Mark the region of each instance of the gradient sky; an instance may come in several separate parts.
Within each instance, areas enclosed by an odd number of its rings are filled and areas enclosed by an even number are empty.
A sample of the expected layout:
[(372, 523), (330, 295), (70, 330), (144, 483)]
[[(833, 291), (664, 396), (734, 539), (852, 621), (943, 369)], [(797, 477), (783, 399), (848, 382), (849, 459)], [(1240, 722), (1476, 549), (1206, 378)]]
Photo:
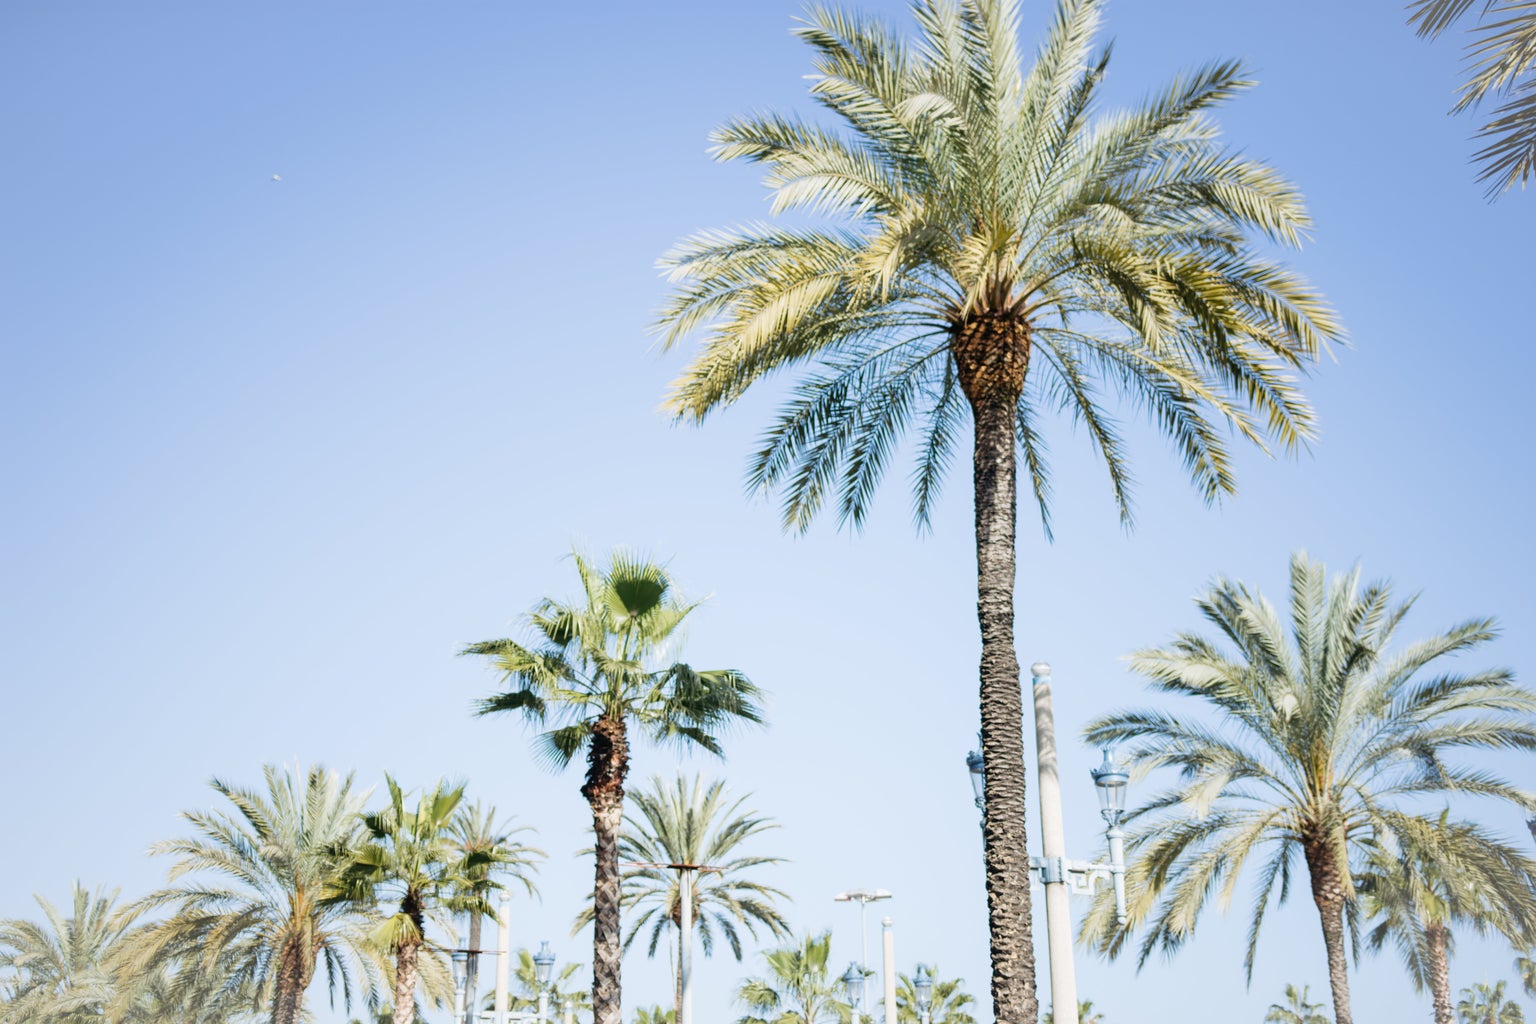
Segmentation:
[[(990, 1020), (979, 838), (962, 760), (977, 732), (973, 561), (967, 473), (952, 478), (930, 535), (916, 535), (898, 465), (863, 536), (839, 534), (830, 519), (798, 539), (779, 533), (773, 503), (743, 497), (743, 462), (776, 399), (772, 387), (701, 430), (673, 427), (656, 409), (682, 358), (657, 356), (645, 328), (665, 292), (653, 261), (686, 232), (766, 215), (754, 171), (708, 160), (705, 132), (730, 114), (767, 107), (805, 111), (806, 50), (789, 35), (798, 0), (731, 4), (9, 4), (0, 10), (0, 189), (0, 416), (4, 481), (0, 655), (6, 819), (0, 850), (0, 917), (33, 913), (33, 891), (64, 902), (71, 878), (142, 894), (168, 867), (143, 851), (180, 831), (179, 810), (210, 806), (209, 777), (256, 783), (263, 762), (326, 762), (376, 786), (386, 769), (412, 787), (446, 774), (541, 833), (543, 900), (515, 903), (516, 944), (549, 938), (563, 958), (590, 959), (590, 937), (567, 932), (590, 881), (580, 777), (543, 771), (519, 722), (470, 718), (470, 702), (497, 685), (484, 666), (453, 657), (463, 643), (505, 634), (539, 596), (572, 591), (568, 549), (632, 545), (666, 558), (690, 595), (711, 595), (688, 637), (696, 664), (740, 667), (770, 692), (771, 729), (732, 738), (726, 764), (694, 756), (682, 767), (725, 777), (784, 826), (761, 849), (792, 859), (766, 879), (793, 893), (796, 929), (833, 928), (838, 969), (857, 953), (857, 912), (830, 899), (848, 886), (888, 887), (903, 970), (923, 959), (966, 979)], [(1203, 508), (1165, 444), (1139, 427), (1130, 433), (1139, 481), (1135, 532), (1117, 525), (1105, 477), (1083, 437), (1056, 423), (1056, 543), (1021, 513), (1018, 630), (1020, 660), (1055, 664), (1072, 855), (1094, 856), (1099, 826), (1078, 727), (1099, 711), (1145, 700), (1120, 656), (1196, 623), (1190, 598), (1218, 572), (1280, 595), (1293, 548), (1423, 593), (1406, 637), (1492, 612), (1506, 633), (1475, 659), (1536, 674), (1529, 518), (1532, 466), (1524, 435), (1536, 358), (1530, 310), (1536, 196), (1485, 203), (1468, 162), (1472, 121), (1447, 117), (1459, 66), (1456, 42), (1415, 40), (1397, 2), (1118, 1), (1109, 5), (1110, 99), (1130, 100), (1208, 58), (1245, 57), (1261, 84), (1220, 114), (1231, 140), (1299, 181), (1317, 220), (1315, 241), (1293, 260), (1338, 306), (1354, 341), (1309, 384), (1324, 430), (1314, 456), (1275, 462), (1243, 452), (1238, 499)], [(1288, 981), (1327, 988), (1316, 918), (1305, 893), (1272, 918), (1251, 989), (1240, 974), (1242, 915), (1211, 915), (1182, 954), (1142, 970), (1081, 955), (1079, 987), (1114, 1024), (1172, 1024), (1190, 1017), (1257, 1022)], [(1361, 1021), (1427, 1018), (1395, 960), (1366, 960), (1354, 984)], [(700, 961), (699, 1019), (734, 1020), (730, 988), (758, 962)], [(1453, 985), (1510, 976), (1508, 950), (1464, 940)], [(626, 1008), (668, 1000), (667, 964), (627, 959)], [(641, 749), (632, 778), (674, 771), (676, 754)], [(1517, 813), (1468, 808), (1516, 836)], [(867, 5), (909, 25), (900, 0)], [(1529, 760), (1505, 758), (1496, 766), (1529, 779)], [(1048, 9), (1026, 3), (1031, 36)]]

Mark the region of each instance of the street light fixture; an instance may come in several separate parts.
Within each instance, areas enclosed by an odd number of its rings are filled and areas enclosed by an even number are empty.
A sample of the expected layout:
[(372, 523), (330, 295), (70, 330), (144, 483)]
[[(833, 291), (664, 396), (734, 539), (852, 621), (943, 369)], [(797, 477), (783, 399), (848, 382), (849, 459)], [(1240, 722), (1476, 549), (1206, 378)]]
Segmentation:
[(466, 1005), (466, 967), (468, 952), (465, 939), (461, 936), (456, 948), (451, 953), (451, 961), (454, 992), (454, 1021), (458, 1024), (462, 1024), (464, 1018)]
[(933, 985), (933, 979), (926, 966), (919, 964), (913, 983), (916, 1002), (923, 1024), (931, 1024), (930, 1010), (932, 1005)]
[(1126, 800), (1128, 792), (1129, 774), (1115, 762), (1113, 748), (1105, 748), (1103, 764), (1090, 771), (1099, 795), (1101, 814), (1108, 826), (1106, 833), (1109, 845), (1111, 878), (1114, 886), (1117, 923), (1123, 927), (1127, 921), (1127, 914), (1125, 888), (1124, 831), (1121, 827), (1126, 815)]
[(556, 957), (550, 947), (548, 940), (543, 940), (539, 949), (532, 957), (535, 967), (535, 975), (538, 988), (538, 1020), (542, 1023), (548, 1021), (548, 987)]
[(985, 783), (985, 772), (983, 754), (978, 750), (967, 753), (966, 761), (974, 794), (974, 801), (978, 810), (984, 809)]
[[(893, 894), (889, 891), (884, 889), (865, 890), (863, 889), (847, 890), (834, 896), (834, 902), (858, 902), (860, 906), (861, 934), (861, 957), (858, 963), (861, 969), (867, 968), (867, 925), (866, 912), (868, 903), (891, 899)], [(865, 984), (863, 975), (861, 975), (861, 986)]]
[(839, 980), (843, 986), (847, 1001), (852, 1009), (852, 1024), (859, 1024), (860, 1017), (859, 1010), (865, 979), (864, 971), (857, 962), (850, 962), (848, 969)]

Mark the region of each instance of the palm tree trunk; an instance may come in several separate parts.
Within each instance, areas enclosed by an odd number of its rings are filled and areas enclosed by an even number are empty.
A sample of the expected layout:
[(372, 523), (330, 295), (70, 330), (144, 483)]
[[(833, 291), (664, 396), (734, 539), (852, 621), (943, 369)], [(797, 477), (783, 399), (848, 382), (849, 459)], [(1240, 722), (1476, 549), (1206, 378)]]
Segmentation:
[(955, 328), (951, 342), (961, 386), (970, 403), (974, 421), (974, 488), (978, 589), (978, 615), (982, 645), (980, 667), (981, 743), (985, 762), (984, 837), (994, 1015), (997, 1024), (1033, 1024), (1038, 1018), (1025, 809), (1026, 785), (1023, 739), (1023, 700), (1013, 631), (1016, 566), (1016, 406), (1023, 387), (1030, 346), (1026, 326), (1006, 319), (978, 316)]
[(397, 949), (396, 972), (394, 991), (394, 1024), (414, 1024), (415, 1000), (419, 953), (419, 942), (406, 942)]
[(1431, 924), (1426, 927), (1425, 934), (1429, 979), (1433, 1002), (1435, 1024), (1455, 1024), (1450, 993), (1448, 953), (1448, 930), (1444, 924)]
[(304, 996), (309, 984), (311, 971), (306, 969), (299, 943), (291, 938), (285, 944), (279, 956), (279, 964), (270, 1020), (272, 1024), (297, 1024), (300, 1018)]
[(589, 768), (583, 792), (592, 810), (595, 836), (595, 866), (593, 904), (593, 1006), (594, 1024), (621, 1024), (621, 960), (620, 875), (618, 863), (618, 842), (624, 794), (623, 785), (628, 766), (626, 729), (623, 719), (599, 718), (594, 724), (588, 758)]
[(1341, 873), (1333, 845), (1324, 839), (1306, 841), (1302, 846), (1309, 871), (1314, 901), (1318, 909), (1326, 948), (1336, 1024), (1352, 1024), (1349, 997), (1347, 961), (1344, 945), (1343, 911), (1346, 900)]
[(476, 1018), (477, 1009), (478, 961), (482, 932), (483, 915), (476, 909), (470, 915), (468, 938), (469, 951), (466, 956), (465, 969), (465, 990), (466, 994), (465, 1019), (461, 1024), (471, 1024)]

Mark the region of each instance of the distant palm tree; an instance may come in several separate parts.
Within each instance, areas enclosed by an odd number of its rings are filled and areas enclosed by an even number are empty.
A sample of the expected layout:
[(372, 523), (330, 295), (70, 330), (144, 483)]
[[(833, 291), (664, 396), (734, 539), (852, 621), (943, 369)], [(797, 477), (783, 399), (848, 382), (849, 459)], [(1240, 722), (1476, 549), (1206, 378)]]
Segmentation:
[(569, 962), (551, 970), (550, 981), (542, 986), (538, 983), (537, 966), (529, 949), (524, 948), (517, 951), (511, 978), (517, 985), (518, 991), (511, 994), (511, 1009), (526, 1011), (537, 1009), (541, 988), (545, 994), (550, 1015), (558, 1019), (564, 1004), (569, 1000), (575, 1011), (586, 1011), (592, 1008), (590, 990), (579, 976), (586, 965), (578, 962)]
[(659, 1005), (654, 1006), (637, 1008), (632, 1024), (676, 1024), (676, 1011), (671, 1008), (665, 1008)]
[[(1079, 1012), (1078, 1017), (1080, 1024), (1104, 1024), (1104, 1018), (1102, 1014), (1094, 1011), (1092, 1000), (1080, 1000), (1078, 1006)], [(1054, 1024), (1054, 1014), (1053, 1010), (1047, 1010), (1042, 1019), (1042, 1024)]]
[(518, 834), (534, 832), (532, 827), (497, 824), (495, 808), (485, 808), (478, 801), (472, 805), (462, 805), (454, 817), (451, 828), (452, 840), (458, 850), (459, 862), (453, 867), (454, 887), (444, 904), (452, 913), (468, 915), (468, 952), (465, 963), (466, 1024), (473, 1024), (471, 1019), (478, 996), (478, 964), (484, 918), (496, 913), (491, 901), (492, 894), (505, 888), (500, 879), (506, 878), (521, 885), (530, 896), (538, 894), (530, 876), (536, 869), (536, 862), (544, 858), (544, 852), (517, 839)]
[(1190, 714), (1188, 709), (1119, 712), (1090, 724), (1087, 737), (1098, 746), (1130, 744), (1129, 761), (1141, 771), (1170, 766), (1180, 771), (1180, 783), (1132, 814), (1129, 927), (1117, 927), (1112, 906), (1100, 900), (1085, 919), (1084, 934), (1112, 954), (1119, 952), (1134, 926), (1150, 924), (1139, 954), (1143, 963), (1155, 950), (1176, 951), (1189, 937), (1208, 899), (1231, 899), (1245, 866), (1256, 854), (1265, 860), (1252, 908), (1245, 963), (1249, 977), (1266, 908), (1277, 886), (1284, 901), (1298, 854), (1305, 866), (1324, 937), (1337, 1024), (1350, 1023), (1345, 916), (1357, 902), (1349, 862), (1371, 835), (1410, 835), (1452, 863), (1470, 856), (1462, 833), (1419, 830), (1398, 805), (1438, 793), (1457, 792), (1503, 798), (1529, 809), (1536, 798), (1487, 771), (1460, 766), (1449, 758), (1466, 749), (1536, 749), (1536, 694), (1517, 686), (1505, 668), (1462, 673), (1438, 666), (1442, 658), (1478, 647), (1496, 635), (1491, 620), (1472, 620), (1392, 654), (1388, 648), (1412, 600), (1393, 607), (1390, 584), (1377, 583), (1360, 590), (1358, 569), (1327, 582), (1325, 567), (1298, 553), (1291, 561), (1290, 636), (1277, 611), (1259, 594), (1239, 583), (1219, 579), (1197, 605), (1238, 653), (1231, 657), (1213, 640), (1183, 632), (1169, 646), (1133, 654), (1130, 665), (1158, 689), (1200, 701), (1218, 716), (1214, 722)]
[(361, 837), (359, 814), (368, 794), (354, 792), (352, 775), (343, 777), (317, 764), (309, 768), (301, 781), (272, 764), (264, 767), (265, 792), (244, 789), (215, 778), (211, 787), (233, 806), (233, 811), (184, 812), (194, 836), (155, 844), (151, 853), (177, 856), (166, 887), (137, 902), (137, 910), (170, 910), (170, 915), (137, 934), (125, 969), (147, 973), (166, 961), (197, 965), (203, 973), (221, 973), (233, 998), (252, 991), (269, 1010), (271, 1024), (297, 1024), (304, 1012), (305, 994), (322, 962), (333, 1000), (338, 988), (349, 1008), (355, 994), (373, 998), (379, 975), (377, 955), (367, 943), (368, 918), (356, 908), (328, 903), (323, 898)]
[[(962, 989), (963, 979), (941, 980), (936, 964), (918, 964), (918, 971), (926, 970), (932, 982), (928, 1020), (932, 1024), (976, 1024), (968, 1009), (976, 1004), (974, 997)], [(918, 1009), (917, 992), (911, 975), (897, 973), (897, 1024), (925, 1024), (923, 1013)]]
[[(755, 836), (779, 827), (769, 819), (741, 809), (748, 796), (731, 801), (723, 780), (705, 785), (698, 774), (690, 780), (680, 772), (671, 783), (653, 775), (648, 791), (627, 794), (632, 811), (625, 814), (618, 855), (630, 865), (622, 873), (622, 903), (632, 918), (623, 945), (626, 952), (639, 934), (649, 926), (648, 956), (654, 956), (664, 932), (676, 933), (679, 953), (675, 990), (675, 1008), (680, 1007), (682, 946), (680, 874), (666, 864), (706, 865), (710, 870), (689, 872), (694, 929), (699, 933), (705, 955), (712, 955), (719, 934), (739, 962), (742, 957), (741, 926), (755, 939), (760, 925), (775, 939), (788, 935), (789, 929), (775, 902), (790, 899), (782, 890), (760, 883), (751, 877), (759, 868), (782, 862), (783, 858), (741, 854), (740, 847)], [(594, 911), (590, 902), (576, 920), (574, 931), (591, 923)]]
[(749, 1010), (736, 1024), (839, 1024), (847, 1019), (851, 1008), (837, 996), (837, 981), (829, 967), (831, 933), (827, 931), (817, 935), (807, 935), (798, 941), (762, 954), (768, 969), (763, 976), (746, 980), (738, 989), (737, 1000)]
[(544, 755), (554, 766), (563, 767), (584, 750), (588, 766), (582, 792), (592, 810), (595, 839), (593, 994), (595, 1024), (620, 1024), (621, 892), (618, 845), (629, 760), (630, 724), (652, 739), (721, 753), (718, 732), (737, 723), (761, 721), (757, 688), (741, 673), (730, 669), (702, 671), (670, 659), (682, 625), (697, 605), (680, 600), (667, 570), (654, 562), (616, 551), (606, 566), (597, 566), (578, 554), (572, 555), (585, 592), (579, 604), (545, 599), (526, 617), (537, 644), (531, 648), (508, 638), (469, 645), (463, 653), (488, 657), (513, 688), (481, 702), (480, 714), (517, 712), (542, 725), (552, 716), (557, 726), (540, 737)]
[(1435, 1024), (1454, 1024), (1448, 964), (1454, 949), (1453, 925), (1470, 927), (1479, 933), (1498, 932), (1518, 946), (1529, 943), (1536, 934), (1536, 863), (1489, 831), (1469, 822), (1451, 822), (1447, 812), (1436, 819), (1400, 818), (1396, 833), (1386, 833), (1366, 846), (1365, 866), (1355, 872), (1355, 882), (1362, 894), (1361, 917), (1376, 922), (1366, 935), (1369, 947), (1379, 951), (1389, 940), (1396, 946), (1417, 990), (1431, 992)]
[(117, 891), (92, 893), (75, 881), (68, 917), (41, 895), (33, 896), (44, 916), (41, 922), (19, 919), (0, 920), (0, 968), (14, 972), (6, 998), (0, 1005), (0, 1021), (4, 1024), (80, 1024), (100, 1020), (118, 996), (118, 980), (110, 964), (134, 921), (134, 910), (117, 905)]
[[(1475, 157), (1483, 166), (1478, 180), (1489, 182), (1489, 197), (1536, 177), (1536, 6), (1526, 0), (1484, 0), (1467, 50), (1471, 69), (1453, 113), (1475, 107), (1490, 96), (1504, 101), (1476, 134), (1489, 142)], [(1409, 4), (1410, 24), (1417, 26), (1419, 36), (1437, 37), (1478, 4), (1473, 0), (1413, 0)]]
[(797, 33), (813, 49), (811, 94), (835, 119), (830, 127), (775, 113), (736, 118), (712, 133), (719, 159), (763, 163), (775, 215), (797, 210), (813, 224), (769, 224), (702, 233), (680, 243), (661, 262), (679, 288), (658, 319), (662, 346), (701, 341), (665, 403), (678, 418), (698, 423), (737, 401), (758, 382), (802, 372), (749, 466), (754, 489), (782, 492), (784, 526), (802, 531), (827, 503), (855, 530), (865, 522), (878, 484), (908, 430), (915, 431), (914, 516), (924, 526), (970, 421), (979, 620), (981, 745), (986, 764), (984, 828), (994, 1016), (1011, 1024), (1037, 1019), (1027, 851), (1022, 696), (1014, 638), (1018, 459), (1049, 534), (1050, 477), (1045, 436), (1052, 417), (1079, 425), (1104, 461), (1123, 520), (1130, 522), (1130, 471), (1115, 408), (1137, 408), (1172, 443), (1204, 499), (1213, 504), (1236, 489), (1230, 437), (1296, 452), (1314, 436), (1313, 418), (1292, 372), (1311, 365), (1341, 332), (1326, 304), (1309, 286), (1263, 253), (1267, 243), (1296, 246), (1311, 225), (1301, 193), (1271, 168), (1221, 145), (1211, 111), (1250, 84), (1237, 62), (1213, 63), (1177, 80), (1139, 107), (1101, 117), (1095, 114), (1110, 55), (1096, 48), (1101, 2), (1062, 0), (1033, 66), (1020, 42), (1018, 0), (923, 0), (911, 4), (919, 29), (911, 39), (873, 19), (825, 6), (813, 6)]
[(372, 935), (373, 941), (394, 956), (393, 1005), (394, 1024), (413, 1024), (416, 1014), (416, 1000), (424, 947), (431, 958), (425, 924), (453, 891), (459, 870), (476, 873), (489, 863), (489, 852), (481, 850), (466, 852), (454, 844), (454, 816), (463, 796), (464, 786), (439, 783), (423, 791), (413, 810), (406, 806), (406, 794), (392, 777), (385, 775), (390, 801), (384, 809), (363, 816), (367, 840), (355, 848), (335, 884), (327, 891), (327, 901), (335, 905), (359, 906), (370, 909), (382, 904), (394, 904), (394, 912), (383, 919)]
[(1298, 990), (1295, 985), (1287, 985), (1284, 992), (1285, 1003), (1272, 1003), (1264, 1019), (1265, 1024), (1330, 1024), (1326, 1014), (1322, 1012), (1324, 1004), (1309, 1002), (1309, 986), (1303, 986)]
[(1516, 958), (1514, 966), (1520, 977), (1522, 988), (1527, 996), (1536, 997), (1536, 959), (1528, 955), (1522, 955)]
[(1520, 1006), (1505, 996), (1506, 982), (1500, 981), (1493, 985), (1480, 983), (1462, 990), (1462, 997), (1457, 1006), (1459, 1024), (1523, 1024), (1524, 1016)]

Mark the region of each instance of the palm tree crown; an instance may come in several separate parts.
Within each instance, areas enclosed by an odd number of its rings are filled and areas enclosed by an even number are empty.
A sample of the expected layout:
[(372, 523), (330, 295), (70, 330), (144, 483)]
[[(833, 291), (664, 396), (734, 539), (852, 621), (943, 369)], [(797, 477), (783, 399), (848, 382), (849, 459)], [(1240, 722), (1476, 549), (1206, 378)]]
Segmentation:
[(1523, 1024), (1524, 1016), (1520, 1006), (1505, 996), (1506, 982), (1500, 981), (1495, 984), (1478, 983), (1462, 991), (1462, 998), (1457, 1005), (1459, 1024)]
[(919, 1005), (913, 976), (899, 972), (897, 979), (897, 1024), (976, 1024), (969, 1010), (975, 1003), (974, 997), (963, 989), (963, 978), (944, 980), (939, 977), (937, 965), (919, 965), (918, 970), (927, 970), (932, 984), (926, 1022)]
[(1272, 1003), (1264, 1019), (1265, 1024), (1329, 1024), (1327, 1016), (1322, 1012), (1324, 1004), (1311, 1002), (1309, 996), (1309, 986), (1303, 986), (1299, 989), (1294, 985), (1287, 984), (1284, 994), (1285, 1003)]
[(850, 1007), (836, 996), (837, 981), (829, 968), (831, 932), (818, 935), (806, 935), (800, 940), (763, 954), (767, 970), (763, 976), (746, 980), (739, 988), (736, 999), (749, 1011), (736, 1024), (837, 1024), (847, 1018)]
[[(1473, 859), (1474, 834), (1421, 828), (1401, 805), (1437, 793), (1455, 792), (1504, 798), (1530, 808), (1534, 798), (1488, 771), (1459, 766), (1450, 757), (1463, 749), (1536, 749), (1536, 694), (1517, 686), (1504, 668), (1460, 673), (1439, 667), (1442, 658), (1478, 647), (1495, 636), (1491, 621), (1478, 618), (1392, 653), (1391, 642), (1413, 600), (1395, 605), (1385, 582), (1360, 588), (1358, 569), (1327, 582), (1325, 568), (1299, 553), (1292, 558), (1289, 627), (1262, 596), (1239, 583), (1219, 579), (1197, 606), (1237, 652), (1234, 658), (1213, 641), (1193, 633), (1180, 634), (1170, 646), (1135, 653), (1130, 665), (1165, 692), (1201, 701), (1219, 717), (1214, 724), (1181, 711), (1131, 711), (1109, 715), (1089, 725), (1088, 738), (1100, 746), (1124, 744), (1137, 771), (1175, 767), (1181, 781), (1132, 814), (1131, 927), (1148, 924), (1140, 960), (1157, 950), (1174, 951), (1187, 940), (1207, 899), (1230, 900), (1249, 860), (1262, 859), (1245, 956), (1249, 977), (1266, 908), (1276, 888), (1284, 901), (1300, 854), (1325, 933), (1336, 1019), (1350, 1021), (1343, 920), (1356, 901), (1349, 860), (1372, 837), (1394, 835), (1429, 844), (1450, 863)], [(1130, 931), (1115, 928), (1111, 907), (1098, 905), (1085, 921), (1085, 932), (1112, 953), (1120, 950)]]
[(466, 1015), (473, 1012), (478, 996), (478, 968), (484, 918), (496, 912), (490, 901), (492, 894), (506, 888), (501, 879), (506, 878), (520, 885), (530, 896), (538, 893), (531, 877), (545, 852), (518, 839), (519, 834), (534, 832), (532, 826), (516, 826), (497, 822), (495, 807), (488, 808), (478, 802), (460, 806), (451, 825), (451, 838), (460, 859), (453, 867), (454, 888), (444, 904), (451, 912), (468, 915), (468, 951), (465, 967)]
[(19, 1024), (36, 1021), (75, 1024), (100, 1019), (117, 996), (118, 988), (111, 962), (133, 922), (134, 913), (117, 905), (117, 893), (91, 892), (77, 882), (72, 887), (71, 911), (68, 917), (41, 895), (33, 897), (44, 914), (42, 922), (19, 919), (0, 920), (0, 968), (11, 972), (8, 996), (0, 1003), (0, 1021)]

